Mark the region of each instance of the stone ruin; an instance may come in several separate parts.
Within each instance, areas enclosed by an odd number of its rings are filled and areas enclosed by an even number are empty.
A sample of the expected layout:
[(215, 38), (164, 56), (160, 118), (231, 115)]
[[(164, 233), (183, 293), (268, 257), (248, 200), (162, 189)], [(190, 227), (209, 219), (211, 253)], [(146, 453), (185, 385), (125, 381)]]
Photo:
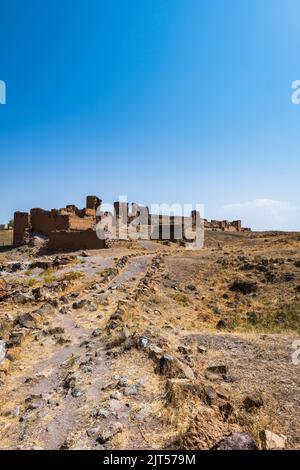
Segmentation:
[[(102, 202), (97, 196), (87, 196), (85, 208), (79, 209), (74, 205), (69, 205), (61, 209), (53, 209), (49, 211), (38, 208), (31, 209), (30, 213), (24, 212), (14, 212), (14, 235), (13, 242), (14, 246), (29, 244), (34, 236), (39, 236), (44, 240), (49, 249), (56, 250), (101, 249), (107, 247), (107, 240), (98, 238), (96, 231), (96, 225), (108, 214), (100, 211)], [(116, 236), (119, 240), (128, 240), (127, 231), (129, 224), (134, 225), (135, 220), (139, 221), (136, 227), (136, 233), (145, 230), (145, 238), (155, 240), (168, 240), (172, 242), (185, 239), (185, 219), (191, 219), (191, 228), (195, 227), (196, 219), (199, 214), (193, 210), (190, 218), (178, 216), (171, 216), (150, 214), (148, 207), (132, 204), (130, 209), (128, 202), (114, 202), (114, 219), (117, 223)], [(239, 220), (231, 222), (227, 221), (204, 220), (204, 230), (231, 232), (241, 232), (250, 230), (242, 227)]]
[(48, 248), (53, 250), (62, 249), (97, 249), (106, 248), (105, 240), (100, 240), (97, 236), (95, 229), (97, 220), (96, 215), (97, 208), (101, 205), (100, 199), (95, 196), (87, 196), (86, 208), (82, 209), (78, 209), (75, 205), (69, 205), (61, 209), (53, 209), (49, 211), (38, 208), (31, 209), (30, 213), (22, 212), (16, 212), (14, 215), (14, 232), (13, 245), (18, 246), (28, 243), (29, 237), (35, 234), (40, 234), (48, 239)]

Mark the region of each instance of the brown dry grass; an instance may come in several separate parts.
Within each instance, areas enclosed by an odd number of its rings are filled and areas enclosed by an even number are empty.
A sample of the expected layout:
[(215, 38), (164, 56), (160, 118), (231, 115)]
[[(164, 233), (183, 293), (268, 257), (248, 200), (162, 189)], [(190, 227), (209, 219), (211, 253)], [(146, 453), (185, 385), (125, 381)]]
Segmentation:
[(0, 230), (0, 247), (4, 246), (8, 246), (12, 245), (13, 239), (13, 230)]

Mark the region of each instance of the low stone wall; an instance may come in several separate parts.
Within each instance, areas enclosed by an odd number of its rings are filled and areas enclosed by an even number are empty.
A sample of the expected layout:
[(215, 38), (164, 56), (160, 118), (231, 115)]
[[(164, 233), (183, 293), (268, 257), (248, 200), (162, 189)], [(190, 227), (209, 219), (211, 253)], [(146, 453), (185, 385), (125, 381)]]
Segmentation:
[(102, 249), (106, 248), (106, 244), (105, 240), (100, 240), (97, 236), (95, 230), (85, 230), (83, 231), (56, 231), (50, 232), (49, 237), (48, 248), (55, 250), (67, 250), (96, 249)]

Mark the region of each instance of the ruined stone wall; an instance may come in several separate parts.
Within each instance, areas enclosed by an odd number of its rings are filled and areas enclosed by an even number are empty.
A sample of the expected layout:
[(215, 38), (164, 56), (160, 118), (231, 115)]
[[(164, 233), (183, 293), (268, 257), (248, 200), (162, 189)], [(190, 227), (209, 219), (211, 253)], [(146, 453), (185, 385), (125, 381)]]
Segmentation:
[(175, 242), (175, 241), (180, 240), (182, 239), (184, 235), (183, 231), (183, 227), (180, 223), (180, 225), (169, 224), (165, 225), (164, 224), (161, 224), (154, 226), (152, 231), (151, 234), (151, 240), (167, 240)]
[(86, 208), (88, 209), (92, 209), (96, 211), (99, 206), (100, 206), (102, 201), (97, 197), (95, 196), (87, 196), (86, 201)]
[(49, 239), (48, 248), (55, 250), (63, 250), (68, 249), (72, 250), (91, 249), (102, 249), (106, 247), (106, 243), (105, 240), (100, 240), (97, 236), (95, 230), (86, 230), (84, 231), (54, 231), (49, 233)]
[(92, 218), (81, 218), (72, 212), (63, 214), (61, 212), (54, 209), (50, 211), (46, 211), (42, 209), (31, 209), (31, 224), (32, 230), (38, 232), (43, 233), (49, 235), (49, 233), (53, 231), (66, 230), (87, 230), (92, 228), (94, 222)]
[(25, 241), (26, 230), (30, 228), (30, 214), (25, 212), (15, 212), (14, 217), (14, 225), (13, 244), (16, 246), (22, 245)]
[(88, 217), (95, 218), (96, 216), (96, 209), (85, 208), (80, 211), (80, 216), (83, 217)]
[[(71, 230), (88, 230), (92, 228), (94, 223), (94, 220), (91, 218), (82, 218), (75, 216), (70, 216), (69, 221), (69, 227), (67, 227)], [(58, 228), (55, 230), (59, 230)]]
[(238, 230), (236, 231), (240, 231), (242, 230), (241, 221), (242, 220), (238, 220), (231, 222), (231, 225), (235, 227)]
[(56, 230), (68, 230), (70, 226), (70, 220), (71, 214), (62, 214), (57, 210), (46, 211), (42, 209), (35, 208), (31, 210), (31, 226), (33, 231), (40, 232), (49, 235), (50, 232)]
[(233, 221), (231, 222), (227, 220), (220, 221), (216, 220), (212, 220), (209, 222), (206, 218), (204, 221), (204, 226), (206, 230), (232, 232), (241, 232), (246, 230), (241, 226), (241, 221), (239, 220)]

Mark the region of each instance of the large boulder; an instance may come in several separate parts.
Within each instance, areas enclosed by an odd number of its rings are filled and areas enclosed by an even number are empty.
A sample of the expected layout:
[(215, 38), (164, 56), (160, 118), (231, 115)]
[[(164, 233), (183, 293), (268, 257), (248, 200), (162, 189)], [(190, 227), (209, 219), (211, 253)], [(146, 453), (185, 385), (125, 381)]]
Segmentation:
[(240, 432), (234, 432), (220, 441), (212, 447), (212, 450), (258, 450), (258, 446), (252, 436), (246, 433)]
[(182, 362), (174, 356), (168, 354), (164, 354), (160, 359), (157, 368), (157, 372), (170, 378), (186, 378), (192, 380), (196, 379), (193, 370), (187, 365)]

